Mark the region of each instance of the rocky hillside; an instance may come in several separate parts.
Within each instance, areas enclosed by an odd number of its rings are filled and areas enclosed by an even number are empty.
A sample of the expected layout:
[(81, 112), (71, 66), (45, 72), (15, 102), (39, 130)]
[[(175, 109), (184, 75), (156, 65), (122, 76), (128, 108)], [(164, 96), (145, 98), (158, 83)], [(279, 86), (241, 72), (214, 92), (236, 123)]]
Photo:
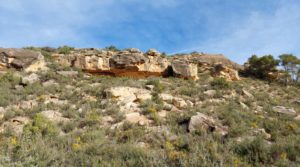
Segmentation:
[(53, 51), (43, 55), (39, 52), (20, 49), (0, 49), (0, 166), (299, 166), (300, 159), (300, 88), (295, 86), (284, 87), (277, 84), (249, 78), (239, 78), (237, 71), (241, 67), (220, 55), (196, 54), (168, 57), (154, 50), (143, 53), (135, 49), (118, 51), (91, 49), (76, 49), (65, 53)]

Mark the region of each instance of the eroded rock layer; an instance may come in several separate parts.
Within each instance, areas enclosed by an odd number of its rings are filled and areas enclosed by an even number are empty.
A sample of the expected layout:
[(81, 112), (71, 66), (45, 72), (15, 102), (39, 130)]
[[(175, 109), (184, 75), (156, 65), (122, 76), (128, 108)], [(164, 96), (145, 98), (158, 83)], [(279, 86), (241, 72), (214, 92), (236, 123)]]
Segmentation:
[[(167, 77), (171, 76), (196, 80), (198, 79), (198, 73), (204, 68), (212, 73), (213, 76), (217, 76), (224, 77), (229, 80), (239, 80), (237, 71), (241, 66), (229, 60), (222, 55), (192, 54), (168, 57), (165, 57), (157, 51), (152, 49), (145, 53), (142, 52), (137, 49), (129, 49), (121, 51), (114, 51), (91, 49), (76, 49), (67, 55), (61, 54), (54, 54), (53, 57), (55, 61), (63, 65), (80, 68), (84, 71), (94, 74), (116, 76), (142, 77), (157, 76), (162, 76)], [(215, 69), (216, 64), (221, 64), (223, 68), (219, 69)]]

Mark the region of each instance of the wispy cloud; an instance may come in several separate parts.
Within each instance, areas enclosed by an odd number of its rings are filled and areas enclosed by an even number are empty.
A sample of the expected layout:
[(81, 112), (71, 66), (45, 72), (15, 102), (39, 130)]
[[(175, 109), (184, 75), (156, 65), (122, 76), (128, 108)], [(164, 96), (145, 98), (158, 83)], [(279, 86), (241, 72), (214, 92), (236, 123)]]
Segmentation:
[(296, 0), (258, 0), (244, 1), (228, 0), (224, 1), (214, 0), (153, 0), (149, 1), (133, 0), (103, 0), (99, 1), (85, 0), (50, 0), (46, 1), (40, 0), (0, 0), (0, 47), (21, 47), (30, 45), (41, 46), (57, 46), (65, 44), (81, 47), (102, 47), (113, 44), (121, 48), (132, 47), (137, 47), (143, 50), (154, 48), (170, 53), (175, 52), (189, 52), (194, 50), (213, 53), (223, 53), (236, 61), (242, 63), (252, 54), (270, 54), (291, 53), (300, 54), (299, 42), (300, 34), (298, 27), (300, 27), (300, 3)]
[(235, 20), (229, 24), (233, 24), (236, 26), (231, 26), (231, 30), (223, 36), (216, 36), (203, 41), (198, 41), (194, 46), (178, 51), (181, 52), (188, 52), (196, 50), (198, 51), (211, 52), (223, 53), (230, 56), (235, 60), (241, 63), (244, 62), (253, 54), (263, 55), (268, 54), (272, 54), (276, 56), (283, 53), (289, 53), (300, 54), (300, 50), (299, 46), (300, 40), (300, 33), (299, 29), (300, 25), (300, 4), (279, 3), (279, 7), (272, 11), (267, 13), (263, 13), (258, 11), (251, 12), (244, 20)]

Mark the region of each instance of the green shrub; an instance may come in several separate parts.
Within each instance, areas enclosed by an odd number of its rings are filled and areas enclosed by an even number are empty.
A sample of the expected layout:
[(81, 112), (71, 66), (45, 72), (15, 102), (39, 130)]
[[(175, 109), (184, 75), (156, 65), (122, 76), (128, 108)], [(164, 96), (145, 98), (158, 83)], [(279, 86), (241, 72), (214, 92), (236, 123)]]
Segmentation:
[(246, 159), (250, 164), (254, 165), (265, 164), (270, 161), (269, 152), (269, 150), (266, 145), (265, 141), (261, 138), (258, 137), (251, 141), (250, 140), (246, 140), (241, 143), (234, 146), (234, 152), (240, 156)]
[(61, 46), (63, 47), (59, 47), (58, 50), (59, 54), (70, 54), (71, 51), (75, 49), (74, 48), (69, 46)]
[(59, 131), (55, 125), (49, 120), (42, 115), (40, 114), (36, 114), (36, 115), (33, 119), (32, 123), (25, 126), (24, 129), (25, 133), (28, 134), (37, 135), (41, 134), (43, 136), (55, 136), (57, 135)]
[(257, 57), (256, 55), (251, 56), (248, 61), (249, 65), (245, 70), (244, 73), (247, 75), (253, 76), (262, 79), (268, 79), (269, 77), (269, 73), (272, 72), (276, 72), (276, 66), (279, 65), (279, 60), (277, 60), (271, 55), (266, 55), (261, 57)]
[(230, 88), (231, 86), (231, 84), (224, 78), (217, 78), (215, 79), (210, 83), (213, 88), (218, 89), (223, 89)]

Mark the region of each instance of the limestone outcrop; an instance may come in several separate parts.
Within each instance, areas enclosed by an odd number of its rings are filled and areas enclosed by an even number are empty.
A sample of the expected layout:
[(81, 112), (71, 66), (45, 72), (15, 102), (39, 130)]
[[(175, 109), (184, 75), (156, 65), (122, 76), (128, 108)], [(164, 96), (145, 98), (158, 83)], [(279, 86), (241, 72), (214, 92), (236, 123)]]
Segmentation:
[(168, 60), (162, 57), (161, 54), (154, 50), (151, 50), (146, 53), (141, 52), (137, 49), (128, 49), (123, 51), (117, 52), (108, 51), (104, 50), (90, 49), (80, 49), (72, 51), (69, 55), (59, 54), (54, 54), (53, 57), (57, 62), (66, 66), (70, 66), (79, 68), (87, 72), (95, 74), (107, 75), (118, 76), (143, 77), (154, 76), (168, 76), (168, 68), (170, 64)]
[(23, 70), (27, 72), (35, 72), (42, 69), (46, 69), (46, 63), (45, 63), (43, 55), (39, 52), (24, 49), (0, 48), (0, 70), (3, 69), (13, 68), (19, 70)]
[[(137, 49), (128, 49), (120, 51), (102, 50), (90, 48), (92, 49), (75, 49), (66, 55), (62, 54), (53, 54), (52, 56), (56, 62), (62, 65), (79, 68), (86, 72), (94, 74), (116, 76), (140, 77), (159, 76), (167, 77), (172, 76), (188, 79), (197, 80), (199, 71), (204, 68), (212, 73), (212, 75), (223, 77), (229, 80), (239, 80), (239, 78), (237, 70), (242, 67), (231, 61), (222, 55), (196, 54), (189, 54), (177, 56), (165, 57), (156, 50), (152, 49), (144, 53)], [(214, 66), (221, 64), (223, 67), (216, 70)]]

